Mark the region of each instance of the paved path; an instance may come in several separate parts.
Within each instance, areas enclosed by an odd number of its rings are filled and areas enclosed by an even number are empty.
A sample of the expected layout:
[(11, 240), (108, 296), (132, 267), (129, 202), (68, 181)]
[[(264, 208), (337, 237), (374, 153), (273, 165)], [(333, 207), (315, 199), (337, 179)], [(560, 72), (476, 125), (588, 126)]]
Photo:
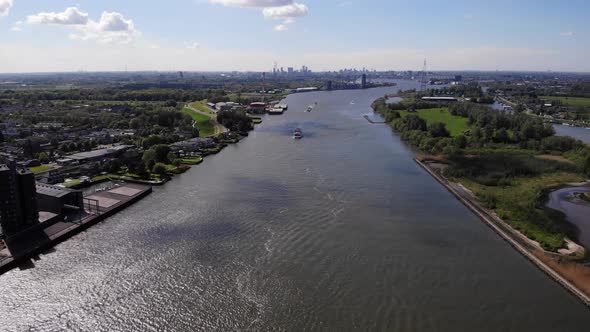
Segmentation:
[(195, 108), (189, 103), (185, 107), (196, 113), (207, 116), (211, 118), (210, 122), (213, 127), (214, 125), (215, 131), (214, 135), (218, 135), (225, 132), (228, 132), (229, 130), (219, 123), (217, 121), (215, 114), (211, 114), (206, 112), (204, 112)]

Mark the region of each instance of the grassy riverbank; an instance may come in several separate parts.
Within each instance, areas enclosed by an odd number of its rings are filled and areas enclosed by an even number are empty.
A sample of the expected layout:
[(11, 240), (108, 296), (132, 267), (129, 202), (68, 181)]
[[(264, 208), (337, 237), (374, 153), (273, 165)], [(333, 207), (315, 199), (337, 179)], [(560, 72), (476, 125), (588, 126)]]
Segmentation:
[(487, 186), (467, 178), (452, 178), (452, 180), (459, 182), (473, 192), (483, 205), (496, 212), (499, 217), (532, 240), (537, 241), (545, 250), (554, 251), (564, 246), (564, 237), (575, 238), (574, 228), (565, 220), (565, 216), (557, 211), (542, 207), (545, 201), (545, 192), (564, 183), (582, 181), (582, 177), (572, 173), (555, 173), (553, 174), (546, 174), (530, 178), (526, 177), (514, 178), (508, 186)]
[(437, 156), (448, 164), (444, 169), (443, 175), (455, 182), (461, 183), (476, 196), (482, 205), (492, 210), (507, 223), (549, 251), (556, 251), (564, 246), (565, 237), (575, 238), (575, 230), (562, 213), (544, 207), (546, 195), (549, 190), (565, 183), (584, 181), (590, 174), (590, 150), (582, 143), (571, 138), (554, 136), (551, 128), (545, 126), (541, 120), (524, 114), (508, 114), (492, 110), (484, 106), (468, 102), (460, 102), (444, 107), (432, 108), (430, 104), (417, 100), (406, 99), (403, 104), (392, 105), (379, 98), (373, 105), (374, 110), (384, 116), (387, 123), (400, 133), (403, 140), (417, 147), (427, 154)]

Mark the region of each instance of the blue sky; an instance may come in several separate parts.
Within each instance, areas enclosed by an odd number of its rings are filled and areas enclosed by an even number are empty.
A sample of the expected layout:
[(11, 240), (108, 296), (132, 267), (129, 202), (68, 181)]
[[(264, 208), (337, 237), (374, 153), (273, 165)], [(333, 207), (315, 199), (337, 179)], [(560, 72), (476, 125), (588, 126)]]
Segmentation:
[(300, 66), (304, 64), (316, 70), (331, 70), (346, 67), (364, 67), (382, 70), (419, 69), (425, 56), (432, 70), (480, 69), (491, 70), (545, 70), (590, 71), (590, 25), (585, 21), (590, 9), (589, 2), (581, 0), (548, 1), (514, 0), (479, 1), (449, 0), (182, 0), (153, 1), (129, 0), (124, 1), (104, 0), (0, 0), (0, 72), (98, 70), (121, 70), (126, 66), (131, 70), (269, 70), (275, 60), (282, 66)]

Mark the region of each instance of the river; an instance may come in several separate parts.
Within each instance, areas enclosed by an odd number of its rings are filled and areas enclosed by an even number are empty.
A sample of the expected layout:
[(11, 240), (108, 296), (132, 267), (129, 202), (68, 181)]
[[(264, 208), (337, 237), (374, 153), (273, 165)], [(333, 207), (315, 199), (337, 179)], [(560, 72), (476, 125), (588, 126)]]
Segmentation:
[[(347, 330), (410, 331), (587, 331), (590, 324), (590, 310), (520, 255), (411, 160), (414, 154), (386, 125), (370, 125), (363, 117), (373, 100), (385, 94), (415, 86), (416, 82), (401, 82), (397, 87), (297, 94), (288, 97), (289, 110), (283, 116), (268, 116), (247, 139), (205, 159), (204, 163), (179, 176), (137, 204), (61, 244), (24, 267), (2, 275), (0, 329), (8, 331), (230, 331), (241, 330), (264, 331)], [(296, 141), (290, 138), (294, 127), (303, 129), (304, 139)], [(311, 114), (303, 110), (317, 101), (317, 105)]]
[(556, 132), (556, 135), (563, 136), (570, 136), (574, 138), (582, 141), (587, 144), (590, 144), (590, 130), (582, 127), (574, 127), (566, 126), (559, 124), (554, 124), (553, 126)]
[(582, 187), (569, 187), (561, 188), (550, 193), (546, 205), (550, 208), (563, 212), (569, 221), (577, 227), (578, 233), (578, 242), (586, 248), (590, 248), (590, 218), (587, 217), (590, 212), (590, 203), (589, 203), (573, 195), (576, 193), (585, 193), (590, 189), (587, 185)]

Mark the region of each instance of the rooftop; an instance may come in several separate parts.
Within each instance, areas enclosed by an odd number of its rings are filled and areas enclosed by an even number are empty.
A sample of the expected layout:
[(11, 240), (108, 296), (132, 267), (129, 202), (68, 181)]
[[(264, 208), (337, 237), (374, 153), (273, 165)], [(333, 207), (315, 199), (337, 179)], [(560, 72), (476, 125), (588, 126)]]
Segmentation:
[(62, 197), (74, 192), (79, 192), (76, 190), (74, 190), (60, 187), (56, 186), (39, 183), (36, 183), (36, 190), (38, 194), (40, 194), (48, 196), (57, 197), (57, 198)]
[(90, 159), (105, 156), (107, 156), (112, 153), (126, 149), (127, 149), (133, 146), (131, 145), (118, 145), (120, 146), (115, 146), (111, 148), (100, 149), (91, 151), (78, 153), (66, 156), (66, 158), (71, 159), (79, 160)]

